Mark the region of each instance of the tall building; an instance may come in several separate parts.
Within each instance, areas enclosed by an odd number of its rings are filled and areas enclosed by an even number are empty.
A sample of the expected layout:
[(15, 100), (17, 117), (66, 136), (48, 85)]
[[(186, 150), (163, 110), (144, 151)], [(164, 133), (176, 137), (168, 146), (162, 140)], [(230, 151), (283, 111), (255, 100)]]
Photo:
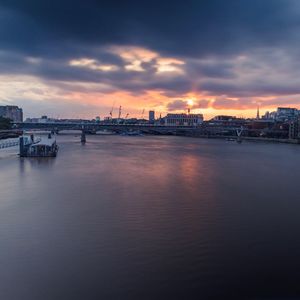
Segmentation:
[(0, 116), (6, 118), (7, 118), (13, 121), (14, 122), (23, 122), (23, 110), (17, 106), (0, 106)]
[(155, 111), (151, 111), (153, 110), (149, 111), (149, 122), (154, 122), (155, 120)]

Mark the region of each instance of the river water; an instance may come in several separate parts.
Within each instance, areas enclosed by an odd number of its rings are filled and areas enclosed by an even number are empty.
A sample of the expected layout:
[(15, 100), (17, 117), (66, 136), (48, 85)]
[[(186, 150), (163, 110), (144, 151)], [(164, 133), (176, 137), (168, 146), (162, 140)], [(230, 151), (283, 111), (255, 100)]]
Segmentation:
[(300, 299), (300, 147), (296, 145), (249, 143), (240, 144), (221, 140), (147, 136), (136, 137), (112, 136), (88, 136), (86, 145), (81, 146), (78, 135), (62, 135), (57, 137), (60, 149), (56, 159), (19, 159), (15, 149), (0, 150), (0, 300), (123, 299)]

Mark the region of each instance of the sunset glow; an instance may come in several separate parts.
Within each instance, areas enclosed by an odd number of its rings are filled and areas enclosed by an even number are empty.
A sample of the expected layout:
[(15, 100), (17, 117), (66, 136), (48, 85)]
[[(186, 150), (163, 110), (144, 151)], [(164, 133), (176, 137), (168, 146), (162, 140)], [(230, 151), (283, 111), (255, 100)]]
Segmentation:
[(192, 107), (194, 104), (194, 100), (190, 99), (188, 99), (187, 102), (188, 105)]
[[(290, 34), (288, 47), (285, 39), (280, 34), (280, 29), (271, 31), (279, 33), (276, 42), (268, 43), (268, 28), (257, 32), (257, 36), (247, 35), (249, 24), (230, 24), (238, 21), (231, 17), (230, 10), (226, 10), (225, 20), (231, 20), (223, 24), (218, 18), (202, 21), (201, 9), (195, 8), (201, 14), (195, 19), (175, 19), (180, 25), (177, 30), (162, 18), (163, 27), (158, 30), (155, 22), (147, 19), (132, 28), (129, 20), (134, 11), (127, 11), (128, 20), (123, 20), (121, 15), (113, 27), (106, 19), (102, 25), (91, 27), (88, 22), (83, 22), (79, 31), (66, 25), (56, 31), (56, 26), (44, 26), (40, 18), (38, 41), (31, 41), (31, 34), (26, 45), (21, 45), (16, 33), (6, 37), (6, 46), (0, 49), (1, 73), (1, 83), (0, 100), (1, 104), (15, 104), (23, 107), (25, 116), (44, 114), (63, 115), (74, 115), (86, 118), (91, 118), (99, 115), (103, 118), (109, 114), (109, 109), (114, 101), (132, 116), (138, 116), (143, 108), (154, 110), (162, 113), (186, 111), (187, 105), (192, 111), (204, 113), (205, 119), (221, 114), (234, 114), (246, 117), (254, 117), (258, 103), (262, 112), (275, 110), (279, 105), (299, 108), (300, 90), (298, 61), (297, 54), (293, 49), (297, 49), (297, 40)], [(30, 27), (35, 17), (23, 14), (24, 19), (20, 27), (32, 32)], [(18, 24), (18, 12), (12, 8), (7, 10), (7, 15)], [(285, 20), (292, 20), (295, 14), (291, 3)], [(223, 40), (224, 32), (235, 32), (231, 40)], [(105, 21), (109, 23), (110, 35), (101, 28)], [(2, 19), (2, 28), (10, 28), (6, 21)], [(296, 26), (294, 22), (286, 27), (285, 38), (291, 26)], [(204, 28), (214, 28), (208, 36)], [(244, 31), (243, 35), (235, 31), (237, 27)], [(248, 36), (253, 38), (254, 43), (248, 43)], [(62, 37), (64, 30), (69, 38)], [(246, 10), (241, 9), (240, 15), (244, 14)], [(77, 20), (71, 19), (71, 23), (76, 24)], [(74, 14), (78, 13), (74, 6)], [(118, 22), (123, 25), (117, 27)]]

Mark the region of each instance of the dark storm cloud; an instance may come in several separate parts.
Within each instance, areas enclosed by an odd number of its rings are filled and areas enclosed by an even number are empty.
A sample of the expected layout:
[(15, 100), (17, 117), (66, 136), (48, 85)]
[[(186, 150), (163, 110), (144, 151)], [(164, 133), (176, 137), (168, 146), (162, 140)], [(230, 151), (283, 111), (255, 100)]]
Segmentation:
[[(285, 59), (280, 66), (278, 58), (269, 59), (268, 64), (274, 67), (275, 72), (287, 74), (280, 82), (272, 77), (266, 79), (265, 69), (261, 67), (273, 51), (282, 50), (281, 57), (288, 56), (291, 63), (298, 55), (295, 51), (299, 45), (300, 19), (299, 2), (295, 0), (225, 0), (148, 1), (136, 1), (97, 0), (80, 1), (0, 0), (0, 73), (33, 75), (47, 80), (92, 82), (105, 84), (116, 90), (120, 89), (136, 92), (152, 89), (171, 95), (181, 95), (190, 91), (211, 94), (236, 96), (241, 97), (274, 94), (287, 94), (300, 93), (299, 82), (290, 82), (289, 73), (298, 76), (299, 71), (292, 62), (287, 69)], [(126, 61), (108, 49), (114, 45), (128, 45), (151, 49), (163, 56), (178, 58), (184, 61), (185, 65), (181, 67), (186, 74), (168, 75), (157, 75), (157, 60), (142, 62), (143, 72), (130, 72), (125, 69)], [(116, 72), (106, 72), (85, 68), (79, 68), (69, 65), (70, 60), (84, 57), (93, 59), (102, 64), (111, 64), (117, 67)], [(248, 61), (242, 65), (233, 60), (242, 55), (249, 55)], [(255, 49), (268, 52), (257, 58)], [(245, 73), (254, 74), (250, 79), (244, 78)], [(41, 60), (36, 63), (30, 62), (30, 57)]]
[[(181, 75), (173, 77), (166, 74), (157, 75), (157, 60), (155, 59), (147, 63), (142, 63), (141, 65), (145, 71), (141, 72), (129, 71), (125, 69), (125, 62), (115, 55), (104, 53), (104, 55), (98, 54), (99, 61), (95, 62), (101, 65), (101, 62), (105, 62), (105, 64), (111, 64), (118, 69), (115, 71), (105, 71), (95, 70), (83, 67), (70, 66), (69, 61), (61, 59), (54, 59), (44, 58), (40, 60), (30, 57), (25, 57), (20, 54), (4, 52), (0, 53), (0, 72), (8, 74), (19, 75), (33, 75), (47, 81), (56, 81), (55, 85), (63, 86), (58, 82), (72, 82), (95, 83), (104, 84), (110, 87), (110, 91), (125, 90), (135, 93), (139, 93), (148, 90), (167, 91), (171, 91), (175, 93), (187, 93), (191, 88), (191, 81), (185, 76)], [(105, 59), (109, 56), (109, 60)], [(84, 88), (80, 87), (81, 91)]]
[(232, 109), (236, 109), (238, 110), (252, 108), (252, 109), (257, 107), (258, 103), (257, 101), (247, 98), (241, 98), (236, 100), (225, 98), (227, 97), (220, 97), (216, 99), (215, 99), (212, 104), (212, 107), (216, 109), (227, 109), (231, 110)]
[(234, 72), (232, 64), (227, 62), (221, 61), (222, 62), (210, 61), (201, 61), (193, 60), (186, 66), (186, 70), (192, 77), (198, 76), (212, 78), (233, 78), (237, 75)]
[(247, 84), (224, 83), (208, 82), (201, 84), (201, 89), (209, 93), (215, 93), (221, 95), (229, 95), (232, 97), (252, 97), (274, 95), (287, 95), (300, 94), (300, 86), (287, 83), (281, 83), (259, 82), (255, 81)]
[(203, 99), (196, 101), (194, 105), (193, 104), (193, 108), (197, 108), (201, 109), (208, 108), (210, 106), (211, 102), (211, 101), (206, 99)]
[[(2, 20), (4, 26), (10, 30), (1, 30), (1, 38), (6, 46), (27, 50), (31, 48), (45, 52), (48, 45), (53, 49), (55, 43), (59, 48), (67, 41), (84, 45), (123, 44), (135, 44), (144, 46), (174, 55), (192, 56), (234, 53), (245, 50), (249, 47), (281, 44), (293, 38), (295, 26), (299, 26), (298, 15), (293, 12), (293, 5), (298, 5), (296, 0), (231, 0), (227, 1), (219, 0), (201, 1), (197, 0), (175, 1), (170, 2), (153, 0), (149, 1), (118, 1), (114, 0), (104, 1), (75, 1), (2, 0), (3, 13)], [(39, 45), (31, 44), (38, 39), (42, 39)], [(45, 43), (45, 48), (40, 44)]]
[(187, 102), (183, 100), (177, 99), (179, 100), (175, 100), (169, 103), (168, 102), (167, 109), (170, 111), (183, 110), (187, 110), (188, 106)]

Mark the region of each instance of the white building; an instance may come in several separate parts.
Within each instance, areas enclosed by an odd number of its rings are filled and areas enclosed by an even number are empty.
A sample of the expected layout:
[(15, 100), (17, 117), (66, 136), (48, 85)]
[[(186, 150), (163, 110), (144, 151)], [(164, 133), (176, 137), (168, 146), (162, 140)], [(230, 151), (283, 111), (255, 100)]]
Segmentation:
[(299, 113), (299, 112), (296, 108), (278, 107), (277, 109), (276, 116), (276, 120), (279, 121), (286, 121), (294, 119), (298, 117)]
[(167, 114), (167, 116), (165, 118), (165, 125), (168, 126), (196, 126), (200, 125), (203, 121), (203, 115), (201, 114), (187, 114), (184, 113), (180, 114)]

